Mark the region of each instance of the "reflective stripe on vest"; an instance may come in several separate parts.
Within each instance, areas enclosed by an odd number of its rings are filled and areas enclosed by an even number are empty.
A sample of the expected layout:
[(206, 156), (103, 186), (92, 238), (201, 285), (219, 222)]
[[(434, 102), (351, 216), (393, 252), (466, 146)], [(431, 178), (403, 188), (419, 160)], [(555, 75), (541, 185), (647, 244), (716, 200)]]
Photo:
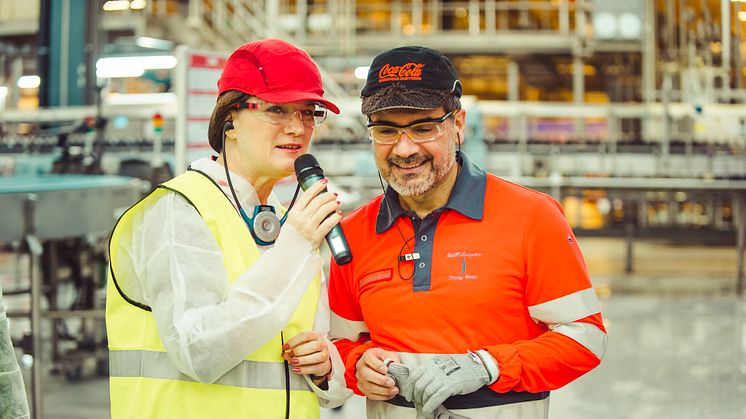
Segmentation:
[[(195, 382), (195, 380), (179, 371), (173, 364), (165, 352), (130, 350), (109, 351), (110, 377), (140, 377)], [(257, 362), (244, 360), (217, 380), (213, 384), (247, 388), (259, 388), (285, 390), (285, 368), (283, 363), (271, 362)], [(312, 391), (306, 380), (296, 374), (290, 374), (290, 390), (307, 391)]]

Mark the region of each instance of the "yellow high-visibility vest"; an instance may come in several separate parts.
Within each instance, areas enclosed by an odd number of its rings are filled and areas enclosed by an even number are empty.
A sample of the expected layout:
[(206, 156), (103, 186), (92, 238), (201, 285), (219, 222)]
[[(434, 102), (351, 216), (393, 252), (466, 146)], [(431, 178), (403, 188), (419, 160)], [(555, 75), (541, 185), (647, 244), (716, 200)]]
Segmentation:
[[(246, 225), (225, 195), (212, 180), (200, 172), (190, 170), (158, 187), (150, 194), (125, 212), (115, 226), (110, 243), (110, 269), (107, 292), (106, 317), (110, 362), (110, 394), (112, 419), (133, 418), (284, 418), (286, 406), (286, 381), (282, 353), (281, 337), (279, 333), (213, 384), (199, 383), (179, 371), (169, 358), (159, 337), (154, 318), (151, 312), (127, 302), (118, 290), (114, 280), (122, 273), (118, 260), (118, 245), (132, 235), (133, 219), (167, 193), (177, 192), (195, 207), (212, 232), (222, 251), (229, 282), (233, 281), (261, 256)], [(320, 278), (318, 274), (311, 283), (288, 324), (281, 332), (286, 340), (300, 332), (312, 329), (320, 292)], [(290, 414), (292, 418), (319, 418), (319, 406), (317, 398), (303, 377), (290, 372)]]

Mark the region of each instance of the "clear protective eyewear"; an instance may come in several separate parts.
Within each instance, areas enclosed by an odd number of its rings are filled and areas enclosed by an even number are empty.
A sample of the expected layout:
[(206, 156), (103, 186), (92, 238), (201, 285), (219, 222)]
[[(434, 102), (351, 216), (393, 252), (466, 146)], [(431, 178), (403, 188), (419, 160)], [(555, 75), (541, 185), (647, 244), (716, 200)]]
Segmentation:
[(263, 121), (275, 125), (284, 125), (291, 121), (295, 114), (298, 114), (303, 125), (310, 128), (317, 127), (323, 124), (327, 117), (327, 109), (319, 104), (314, 104), (314, 109), (297, 109), (291, 104), (276, 104), (265, 102), (245, 102), (234, 104), (234, 109), (246, 109), (252, 111), (251, 114)]
[(448, 119), (453, 116), (456, 110), (454, 110), (439, 118), (431, 118), (415, 121), (406, 125), (396, 125), (385, 123), (372, 122), (367, 124), (370, 139), (378, 144), (385, 145), (395, 145), (400, 139), (405, 132), (412, 142), (419, 144), (433, 141), (441, 136), (444, 132), (443, 123)]

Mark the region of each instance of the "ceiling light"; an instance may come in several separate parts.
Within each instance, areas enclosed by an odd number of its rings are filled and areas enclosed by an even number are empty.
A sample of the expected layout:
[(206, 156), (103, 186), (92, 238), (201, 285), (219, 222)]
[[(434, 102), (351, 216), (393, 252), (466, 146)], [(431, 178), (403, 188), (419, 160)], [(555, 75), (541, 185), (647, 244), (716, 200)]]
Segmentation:
[(640, 39), (642, 32), (642, 22), (639, 16), (635, 14), (631, 13), (622, 13), (618, 18), (618, 29), (620, 34), (623, 39), (629, 40)]
[(130, 3), (129, 8), (133, 10), (140, 10), (144, 9), (147, 5), (147, 2), (144, 0), (132, 0)]
[(131, 7), (128, 0), (108, 0), (103, 5), (103, 11), (120, 11), (127, 10)]
[(738, 16), (739, 20), (742, 21), (746, 21), (746, 11), (739, 11)]
[(177, 63), (176, 57), (168, 55), (153, 55), (149, 56), (126, 56), (108, 57), (100, 58), (96, 63), (96, 73), (98, 77), (103, 78), (139, 77), (143, 74), (145, 70), (164, 69), (170, 69), (175, 67)]
[(370, 67), (368, 66), (360, 66), (355, 68), (354, 73), (355, 77), (358, 79), (362, 80), (366, 80), (367, 78), (368, 72)]
[(140, 47), (144, 48), (166, 50), (170, 50), (174, 48), (174, 43), (171, 41), (149, 37), (143, 37), (137, 37), (135, 40), (135, 44)]
[(606, 40), (616, 38), (618, 34), (617, 23), (615, 16), (607, 12), (602, 12), (594, 15), (593, 20), (593, 29), (597, 38)]
[(125, 67), (107, 66), (109, 65), (99, 66), (97, 65), (96, 73), (97, 77), (102, 78), (128, 78), (139, 77), (143, 75), (145, 70), (143, 68), (135, 67), (131, 67), (129, 68)]
[(23, 76), (18, 79), (17, 84), (18, 87), (24, 89), (29, 89), (38, 88), (40, 85), (40, 77), (36, 75), (29, 75), (27, 76)]

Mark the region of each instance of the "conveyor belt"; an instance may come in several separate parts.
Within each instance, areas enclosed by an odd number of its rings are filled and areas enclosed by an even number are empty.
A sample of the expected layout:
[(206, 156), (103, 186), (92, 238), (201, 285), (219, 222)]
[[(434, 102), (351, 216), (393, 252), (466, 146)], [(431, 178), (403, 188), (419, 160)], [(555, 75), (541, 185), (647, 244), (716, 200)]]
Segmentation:
[(78, 237), (94, 233), (106, 233), (110, 231), (118, 215), (137, 200), (140, 192), (141, 180), (117, 176), (47, 174), (49, 175), (24, 175), (0, 177), (0, 242), (7, 242), (24, 240), (26, 218), (25, 207), (32, 203), (33, 210), (32, 219), (34, 234), (40, 240)]

